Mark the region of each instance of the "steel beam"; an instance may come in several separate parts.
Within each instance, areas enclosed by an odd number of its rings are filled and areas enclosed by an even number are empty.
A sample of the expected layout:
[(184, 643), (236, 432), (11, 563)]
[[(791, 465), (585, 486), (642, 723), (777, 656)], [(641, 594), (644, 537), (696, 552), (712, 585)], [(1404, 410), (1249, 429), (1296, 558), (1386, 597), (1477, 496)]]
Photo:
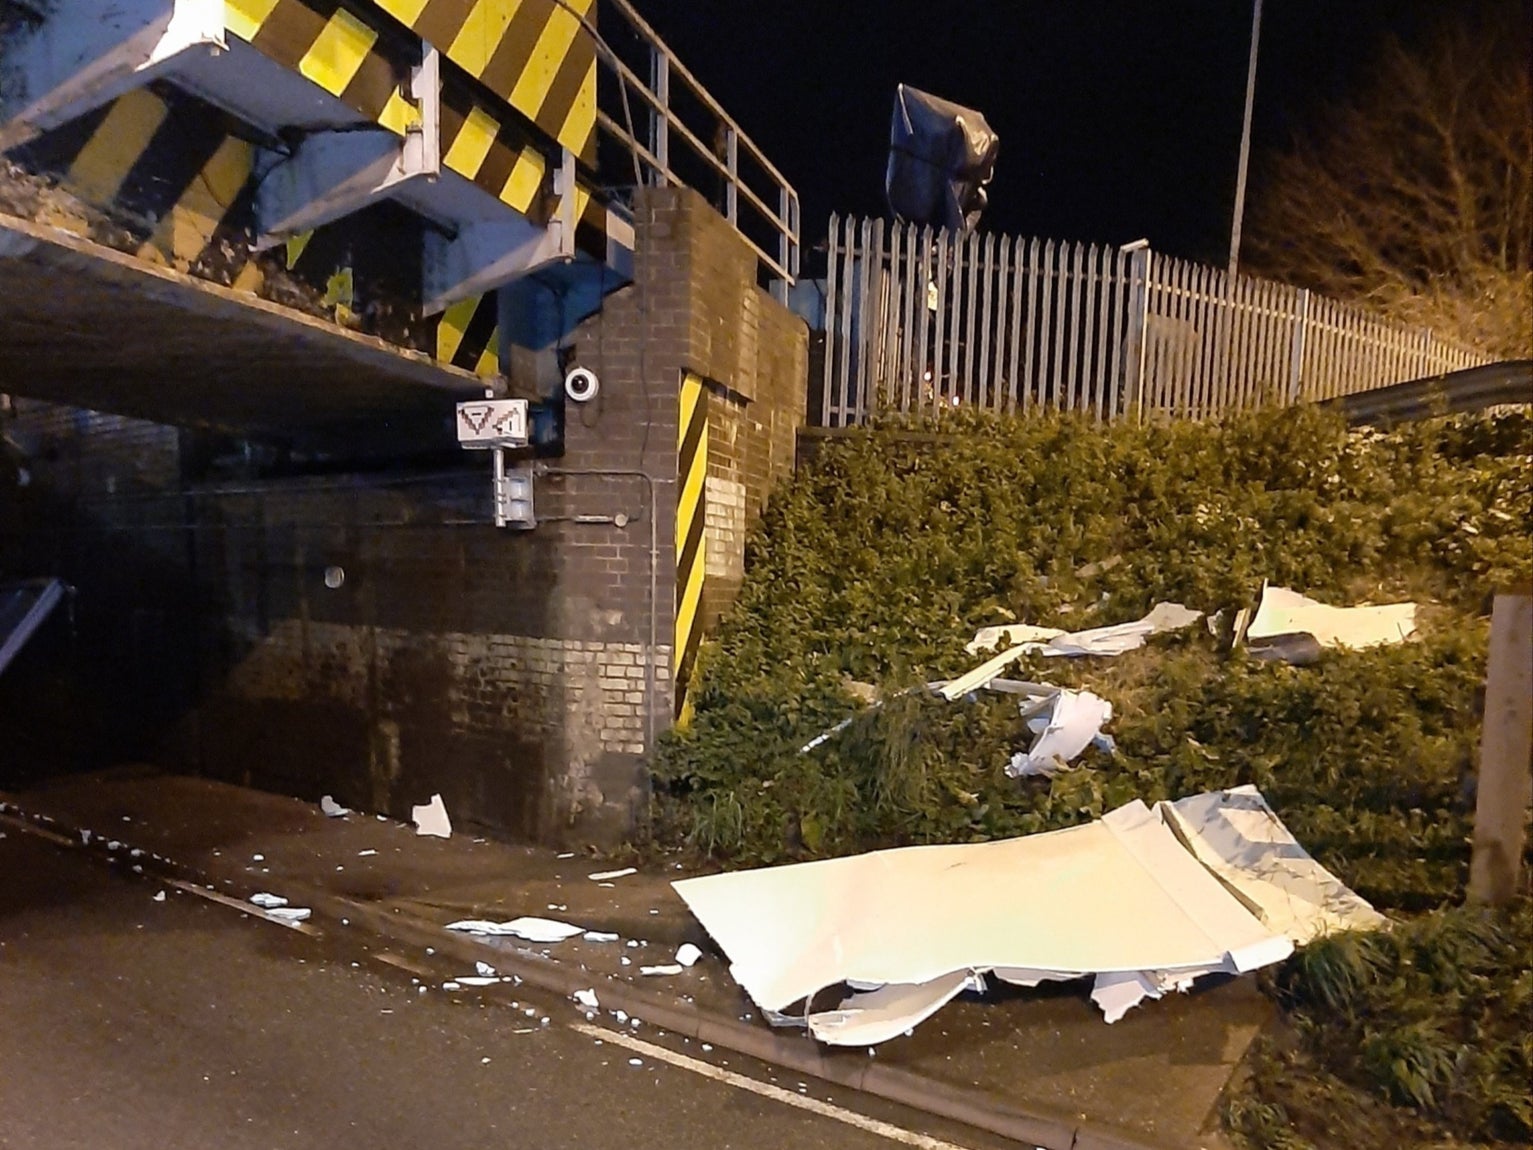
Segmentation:
[(412, 77), (411, 92), (419, 113), (401, 138), (386, 129), (324, 131), (305, 136), (288, 157), (265, 151), (258, 169), (258, 189), (255, 200), (256, 250), (265, 250), (303, 232), (334, 221), (393, 194), (409, 181), (437, 179), (441, 174), (439, 53), (430, 48)]
[(224, 0), (118, 0), (106, 5), (94, 0), (57, 0), (42, 20), (19, 31), (0, 60), (0, 150), (10, 149), (92, 110), (170, 70), (190, 53), (225, 49)]
[(559, 203), (552, 220), (543, 227), (508, 211), (505, 219), (475, 220), (464, 224), (451, 237), (432, 231), (426, 232), (423, 278), (424, 314), (436, 314), (456, 301), (501, 287), (549, 266), (570, 263), (575, 259), (576, 205), (574, 154), (566, 148), (553, 184)]

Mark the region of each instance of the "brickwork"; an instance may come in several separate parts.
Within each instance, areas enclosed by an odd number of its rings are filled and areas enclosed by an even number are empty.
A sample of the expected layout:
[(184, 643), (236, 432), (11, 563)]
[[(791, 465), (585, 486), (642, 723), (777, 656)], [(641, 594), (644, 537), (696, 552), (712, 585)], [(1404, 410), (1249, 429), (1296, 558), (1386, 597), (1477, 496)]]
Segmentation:
[[(20, 401), (14, 430), (37, 450), (33, 484), (15, 497), (0, 489), (0, 575), (60, 574), (81, 586), (77, 672), (96, 669), (73, 712), (101, 729), (71, 751), (80, 767), (147, 756), (220, 777), (399, 815), (439, 791), (456, 821), (550, 842), (617, 841), (631, 834), (648, 798), (643, 756), (672, 717), (678, 385), (684, 371), (705, 375), (710, 392), (707, 617), (715, 618), (739, 585), (744, 537), (776, 479), (792, 466), (794, 431), (802, 421), (805, 338), (801, 324), (754, 285), (754, 263), (733, 230), (692, 192), (650, 192), (638, 205), (636, 279), (572, 336), (573, 359), (601, 377), (598, 400), (566, 408), (563, 456), (543, 461), (536, 485), (537, 530), (522, 533), (490, 527), (488, 459), (465, 455), (451, 474), (290, 478), (189, 489), (181, 482), (185, 446), (176, 430)], [(561, 382), (551, 353), (511, 357), (513, 388), (548, 396)], [(0, 727), (36, 711), (28, 676), (0, 679)]]

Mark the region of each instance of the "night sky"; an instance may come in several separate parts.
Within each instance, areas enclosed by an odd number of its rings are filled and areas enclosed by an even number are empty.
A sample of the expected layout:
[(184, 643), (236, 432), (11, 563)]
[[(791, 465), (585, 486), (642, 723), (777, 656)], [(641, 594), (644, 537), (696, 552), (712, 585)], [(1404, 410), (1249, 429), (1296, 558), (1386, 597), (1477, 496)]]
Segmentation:
[[(1251, 22), (1251, 0), (961, 0), (918, 4), (904, 0), (639, 0), (640, 10), (801, 192), (805, 244), (822, 242), (831, 211), (885, 215), (882, 185), (895, 84), (902, 81), (983, 112), (1002, 140), (990, 204), (982, 229), (1119, 244), (1143, 236), (1166, 253), (1222, 264), (1227, 255)], [(1413, 38), (1455, 0), (1264, 0), (1252, 154), (1290, 139), (1326, 98), (1347, 92), (1391, 31)]]

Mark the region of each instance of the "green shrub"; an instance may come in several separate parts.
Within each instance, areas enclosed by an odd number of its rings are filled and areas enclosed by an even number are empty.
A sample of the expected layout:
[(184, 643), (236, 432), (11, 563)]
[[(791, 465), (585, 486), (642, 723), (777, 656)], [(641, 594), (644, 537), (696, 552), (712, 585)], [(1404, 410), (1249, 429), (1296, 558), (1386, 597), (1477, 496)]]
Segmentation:
[[(1466, 882), (1490, 590), (1533, 573), (1533, 421), (1521, 415), (1430, 420), (1387, 433), (1351, 432), (1335, 417), (1307, 407), (1207, 424), (1100, 427), (1062, 416), (1009, 419), (957, 417), (935, 428), (881, 427), (829, 445), (776, 494), (748, 548), (746, 580), (735, 605), (698, 659), (690, 728), (665, 739), (655, 764), (657, 825), (708, 854), (742, 863), (817, 857), (908, 843), (973, 841), (1073, 825), (1137, 797), (1149, 801), (1255, 782), (1303, 844), (1363, 896), (1405, 922), (1396, 931), (1312, 945), (1282, 968), (1270, 986), (1292, 1022), (1296, 1045), (1258, 1049), (1250, 1083), (1226, 1105), (1228, 1127), (1250, 1145), (1276, 1150), (1454, 1138), (1525, 1142), (1529, 1135), (1533, 989), (1528, 907), (1500, 916), (1453, 908)], [(1423, 603), (1417, 641), (1366, 651), (1328, 651), (1309, 668), (1256, 662), (1198, 626), (1112, 660), (1024, 659), (1015, 676), (1093, 689), (1114, 703), (1115, 751), (1090, 750), (1055, 780), (1006, 778), (1004, 764), (1030, 740), (1013, 699), (995, 694), (951, 705), (915, 687), (974, 666), (964, 647), (979, 626), (1012, 620), (1076, 629), (1134, 619), (1159, 600), (1179, 601), (1210, 613), (1253, 603), (1264, 578), (1337, 603), (1413, 598)], [(846, 689), (850, 679), (878, 685), (884, 705), (868, 709)], [(806, 754), (805, 743), (848, 717), (848, 727)]]

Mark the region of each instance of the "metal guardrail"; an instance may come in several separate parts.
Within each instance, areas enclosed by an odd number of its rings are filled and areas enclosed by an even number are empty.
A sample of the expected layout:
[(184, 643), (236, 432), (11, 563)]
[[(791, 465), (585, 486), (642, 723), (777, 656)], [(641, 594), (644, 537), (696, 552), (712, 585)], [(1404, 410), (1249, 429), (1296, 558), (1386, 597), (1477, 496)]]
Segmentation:
[[(638, 184), (696, 186), (700, 181), (683, 173), (685, 166), (717, 182), (716, 206), (753, 249), (781, 301), (798, 277), (800, 265), (800, 203), (797, 191), (627, 0), (601, 0), (600, 25), (604, 48), (599, 57), (609, 80), (617, 82), (600, 101), (596, 120), (601, 133), (633, 158)], [(694, 123), (685, 122), (679, 105), (692, 104)], [(626, 42), (635, 47), (627, 55), (643, 59), (628, 60), (619, 46)]]
[(1322, 406), (1339, 407), (1353, 424), (1371, 424), (1427, 418), (1435, 415), (1480, 411), (1500, 406), (1533, 405), (1533, 359), (1492, 363), (1450, 373), (1436, 375), (1323, 401)]

